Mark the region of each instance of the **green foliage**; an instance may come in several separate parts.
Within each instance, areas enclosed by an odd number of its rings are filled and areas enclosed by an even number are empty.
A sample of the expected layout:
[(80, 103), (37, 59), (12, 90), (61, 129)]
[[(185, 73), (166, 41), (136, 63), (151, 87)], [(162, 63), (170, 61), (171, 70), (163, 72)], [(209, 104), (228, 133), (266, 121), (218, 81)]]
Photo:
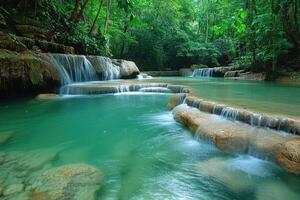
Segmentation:
[[(299, 47), (299, 3), (294, 0), (249, 0), (245, 1), (235, 0), (229, 1), (207, 0), (89, 0), (84, 5), (85, 0), (80, 0), (78, 6), (74, 0), (40, 0), (38, 1), (29, 1), (25, 16), (27, 18), (35, 19), (40, 25), (50, 30), (56, 40), (62, 43), (74, 46), (77, 53), (104, 55), (134, 60), (143, 69), (162, 69), (166, 67), (175, 69), (196, 64), (206, 65), (210, 67), (229, 64), (233, 61), (233, 65), (256, 71), (266, 71), (266, 73), (275, 73), (278, 65), (284, 62), (284, 55), (289, 54)], [(10, 9), (11, 13), (18, 14), (24, 17), (24, 9), (20, 3)], [(9, 4), (3, 4), (4, 8)], [(35, 6), (33, 2), (38, 2)]]

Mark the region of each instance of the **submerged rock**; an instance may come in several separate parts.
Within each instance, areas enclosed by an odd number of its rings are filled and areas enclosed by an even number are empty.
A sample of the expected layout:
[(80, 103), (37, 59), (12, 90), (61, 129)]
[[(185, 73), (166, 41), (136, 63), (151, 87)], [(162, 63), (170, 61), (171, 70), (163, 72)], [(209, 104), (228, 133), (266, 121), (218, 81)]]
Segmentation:
[(24, 185), (22, 184), (13, 184), (11, 185), (10, 185), (7, 187), (6, 188), (3, 192), (4, 197), (5, 196), (8, 196), (14, 194), (22, 192), (24, 188)]
[(13, 138), (14, 134), (13, 132), (9, 131), (7, 132), (0, 132), (0, 145), (4, 145), (5, 144)]
[(102, 178), (99, 170), (92, 166), (84, 164), (74, 164), (72, 165), (67, 165), (51, 169), (44, 172), (36, 177), (33, 178), (32, 183), (32, 191), (31, 200), (45, 199), (58, 200), (64, 199), (81, 200), (92, 200), (96, 198), (96, 192), (100, 189), (100, 185)]
[(237, 193), (244, 192), (250, 190), (254, 187), (255, 183), (254, 184), (254, 179), (249, 176), (245, 173), (239, 170), (229, 168), (226, 164), (227, 159), (222, 157), (218, 157), (220, 158), (213, 158), (206, 161), (200, 162), (196, 165), (196, 170), (197, 170), (199, 174), (210, 177), (214, 179), (219, 182), (232, 191), (237, 192)]
[(52, 94), (50, 93), (48, 94), (40, 94), (36, 96), (36, 99), (41, 100), (48, 100), (55, 99), (59, 97), (60, 96), (56, 94)]

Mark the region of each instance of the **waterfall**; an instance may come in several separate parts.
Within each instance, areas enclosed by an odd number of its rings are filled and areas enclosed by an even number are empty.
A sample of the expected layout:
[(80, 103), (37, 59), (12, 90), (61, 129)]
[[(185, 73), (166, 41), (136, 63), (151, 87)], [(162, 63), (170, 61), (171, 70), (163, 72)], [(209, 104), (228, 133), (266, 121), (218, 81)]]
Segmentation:
[(102, 72), (102, 75), (101, 80), (108, 80), (119, 79), (120, 77), (120, 67), (116, 65), (113, 64), (111, 59), (109, 58), (104, 57), (100, 56), (94, 57), (95, 61), (92, 63), (98, 67), (96, 68), (100, 68)]
[(70, 84), (76, 82), (96, 81), (98, 78), (95, 70), (89, 60), (87, 60), (85, 56), (79, 55), (54, 54), (51, 54), (51, 59), (59, 73), (61, 77), (62, 86), (63, 85)]
[(192, 77), (197, 77), (206, 78), (213, 77), (213, 68), (206, 68), (202, 69), (195, 69), (193, 72)]

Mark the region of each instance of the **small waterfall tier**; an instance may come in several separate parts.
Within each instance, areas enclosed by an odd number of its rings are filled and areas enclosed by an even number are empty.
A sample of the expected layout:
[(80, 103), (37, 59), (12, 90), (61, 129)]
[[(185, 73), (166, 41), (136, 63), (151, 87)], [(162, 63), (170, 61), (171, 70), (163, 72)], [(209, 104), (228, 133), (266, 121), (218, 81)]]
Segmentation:
[(94, 68), (90, 62), (85, 56), (79, 55), (54, 54), (52, 54), (51, 57), (52, 61), (54, 65), (60, 74), (62, 85), (72, 84), (70, 83), (78, 82), (97, 81), (98, 77)]
[(180, 95), (175, 95), (171, 98), (168, 104), (168, 108), (172, 109), (177, 106), (184, 103), (193, 108), (196, 108), (202, 112), (208, 113), (221, 116), (223, 118), (228, 119), (232, 121), (237, 121), (245, 123), (253, 126), (272, 129), (282, 131), (296, 135), (300, 135), (300, 121), (298, 120), (282, 116), (276, 116), (264, 114), (256, 113), (248, 110), (236, 108), (229, 107), (225, 105), (215, 103), (215, 102), (206, 101), (192, 96), (187, 96), (184, 94), (178, 94)]
[(53, 64), (59, 73), (61, 78), (62, 85), (66, 85), (75, 83), (88, 82), (102, 80), (125, 79), (133, 78), (137, 78), (140, 73), (139, 69), (134, 62), (118, 59), (111, 59), (107, 57), (97, 56), (70, 55), (68, 54), (50, 54), (51, 60)]
[(204, 68), (202, 69), (195, 69), (193, 72), (192, 76), (195, 77), (204, 78), (208, 78), (213, 77), (213, 68)]

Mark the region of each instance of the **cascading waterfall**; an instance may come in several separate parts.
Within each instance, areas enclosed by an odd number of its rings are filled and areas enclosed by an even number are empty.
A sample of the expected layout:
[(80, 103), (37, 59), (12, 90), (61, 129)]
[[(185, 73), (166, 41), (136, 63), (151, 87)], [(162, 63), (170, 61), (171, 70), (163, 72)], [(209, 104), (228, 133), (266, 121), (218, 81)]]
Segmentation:
[(205, 68), (203, 69), (195, 69), (193, 72), (192, 77), (208, 78), (213, 77), (213, 68)]
[(74, 55), (56, 54), (52, 54), (51, 57), (52, 60), (59, 73), (60, 73), (62, 85), (65, 85), (78, 82), (95, 81), (99, 80), (98, 79), (96, 72), (89, 60), (87, 60), (85, 56), (79, 55)]
[(102, 76), (102, 80), (108, 80), (119, 79), (120, 77), (120, 67), (117, 66), (112, 63), (111, 59), (105, 57), (97, 56), (96, 58), (97, 64), (99, 64), (102, 68), (103, 71)]

